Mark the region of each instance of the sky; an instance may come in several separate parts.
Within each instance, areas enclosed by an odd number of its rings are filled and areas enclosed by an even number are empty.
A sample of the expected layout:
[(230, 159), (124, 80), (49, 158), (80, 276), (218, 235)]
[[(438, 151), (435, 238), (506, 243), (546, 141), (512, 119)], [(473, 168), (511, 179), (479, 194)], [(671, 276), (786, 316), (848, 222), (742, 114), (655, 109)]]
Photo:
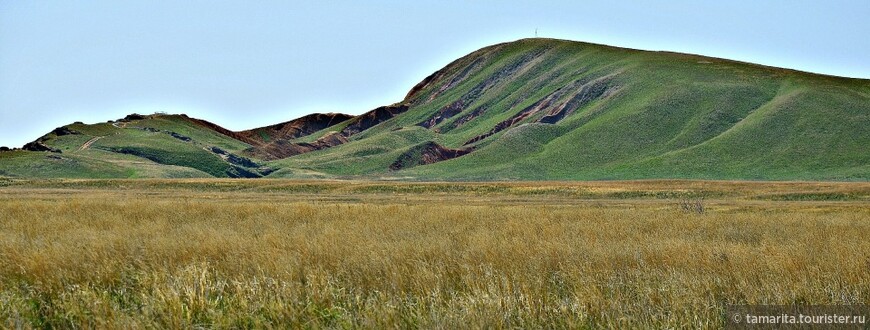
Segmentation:
[(108, 0), (74, 1), (0, 0), (0, 146), (18, 147), (57, 127), (77, 121), (93, 123), (121, 118), (130, 113), (182, 113), (214, 122), (235, 131), (278, 123), (316, 112), (362, 113), (376, 107), (400, 101), (413, 85), (453, 60), (488, 45), (536, 36), (581, 41), (631, 48), (691, 53), (840, 76), (870, 78), (870, 1), (735, 0), (731, 1), (448, 1), (240, 1)]

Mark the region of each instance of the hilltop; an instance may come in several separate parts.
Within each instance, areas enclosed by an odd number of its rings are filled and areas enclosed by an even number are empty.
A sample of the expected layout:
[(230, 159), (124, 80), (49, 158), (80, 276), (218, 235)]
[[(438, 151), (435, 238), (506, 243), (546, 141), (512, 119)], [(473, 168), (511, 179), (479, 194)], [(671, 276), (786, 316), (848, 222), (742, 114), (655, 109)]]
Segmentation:
[(26, 146), (26, 150), (0, 152), (0, 177), (204, 177), (381, 178), (416, 180), (578, 180), (668, 178), (770, 180), (868, 180), (870, 171), (870, 80), (827, 76), (696, 55), (643, 51), (553, 39), (525, 39), (482, 48), (447, 65), (412, 87), (404, 99), (357, 116), (338, 114), (314, 114), (280, 124), (239, 132), (230, 131), (210, 122), (181, 115), (132, 115), (117, 121), (89, 125), (76, 123), (60, 127)]

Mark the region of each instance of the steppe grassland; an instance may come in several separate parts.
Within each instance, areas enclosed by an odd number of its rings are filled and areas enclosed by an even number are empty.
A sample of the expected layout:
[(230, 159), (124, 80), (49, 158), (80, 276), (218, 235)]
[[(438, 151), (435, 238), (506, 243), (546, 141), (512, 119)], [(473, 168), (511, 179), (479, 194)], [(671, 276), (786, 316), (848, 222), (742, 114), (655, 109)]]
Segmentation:
[[(565, 183), (488, 183), (484, 184), (286, 181), (261, 180), (25, 181), (6, 180), (0, 189), (0, 323), (4, 327), (378, 327), (719, 327), (724, 324), (723, 311), (728, 304), (870, 304), (870, 185), (863, 183), (768, 183), (669, 181)], [(678, 207), (680, 199), (702, 199), (707, 210), (702, 214), (685, 212)]]

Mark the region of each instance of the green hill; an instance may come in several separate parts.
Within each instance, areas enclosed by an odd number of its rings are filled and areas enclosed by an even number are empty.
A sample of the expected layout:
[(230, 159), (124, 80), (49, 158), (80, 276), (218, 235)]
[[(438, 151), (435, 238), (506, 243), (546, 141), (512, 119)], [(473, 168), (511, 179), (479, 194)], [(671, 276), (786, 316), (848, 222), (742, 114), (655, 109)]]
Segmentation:
[(268, 177), (350, 177), (428, 180), (570, 180), (666, 178), (809, 180), (868, 180), (870, 172), (870, 80), (833, 77), (694, 55), (633, 50), (576, 42), (545, 39), (526, 39), (483, 48), (455, 61), (423, 80), (400, 102), (353, 117), (333, 114), (242, 132), (229, 132), (216, 125), (183, 116), (155, 115), (113, 123), (65, 126), (39, 139), (29, 149), (57, 149), (53, 152), (18, 151), (0, 153), (0, 176), (23, 177), (168, 177), (191, 176)]

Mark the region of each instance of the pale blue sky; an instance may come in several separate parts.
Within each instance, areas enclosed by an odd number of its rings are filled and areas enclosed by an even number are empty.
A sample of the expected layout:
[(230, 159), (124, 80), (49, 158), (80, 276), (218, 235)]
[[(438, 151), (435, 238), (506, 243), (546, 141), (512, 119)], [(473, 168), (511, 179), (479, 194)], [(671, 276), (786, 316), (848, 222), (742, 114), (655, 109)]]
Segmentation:
[(870, 1), (500, 1), (317, 1), (310, 3), (283, 1), (60, 1), (0, 0), (0, 145), (19, 146), (54, 128), (77, 120), (91, 123), (120, 118), (129, 113), (182, 112), (237, 130), (281, 122), (313, 112), (340, 112), (356, 114), (400, 100), (416, 82), (458, 57), (487, 45), (533, 36), (536, 27), (540, 36), (591, 42), (641, 49), (686, 52), (843, 76), (870, 78)]

